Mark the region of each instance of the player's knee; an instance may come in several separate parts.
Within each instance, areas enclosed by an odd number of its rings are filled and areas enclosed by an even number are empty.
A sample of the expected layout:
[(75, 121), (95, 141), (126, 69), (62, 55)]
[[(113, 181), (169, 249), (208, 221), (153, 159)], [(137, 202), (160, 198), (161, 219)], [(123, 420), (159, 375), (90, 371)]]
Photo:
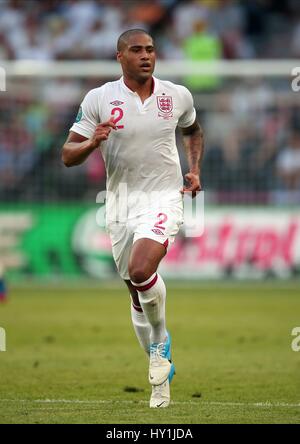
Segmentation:
[(129, 274), (131, 281), (135, 283), (140, 283), (138, 284), (145, 282), (151, 276), (151, 272), (149, 272), (146, 268), (139, 266), (140, 267), (135, 266), (131, 266), (130, 268), (129, 266)]

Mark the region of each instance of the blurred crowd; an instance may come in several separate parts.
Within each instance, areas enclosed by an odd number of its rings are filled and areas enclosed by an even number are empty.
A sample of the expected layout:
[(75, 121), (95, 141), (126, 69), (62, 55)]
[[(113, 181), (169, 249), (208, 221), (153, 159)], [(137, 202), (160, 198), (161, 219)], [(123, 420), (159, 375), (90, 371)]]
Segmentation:
[[(114, 59), (117, 38), (122, 31), (134, 27), (146, 28), (155, 38), (159, 57), (164, 59), (261, 58), (300, 57), (300, 6), (298, 0), (277, 1), (267, 0), (240, 1), (226, 0), (179, 1), (169, 0), (135, 1), (73, 0), (0, 0), (0, 59), (59, 59)], [(213, 195), (212, 200), (221, 203), (300, 203), (300, 115), (299, 94), (292, 93), (289, 79), (224, 80), (211, 77), (193, 77), (169, 79), (192, 88), (199, 120), (204, 128), (206, 139), (206, 151), (203, 169), (203, 186)], [(74, 79), (8, 79), (7, 91), (0, 96), (0, 202), (94, 200), (96, 193), (105, 188), (105, 170), (101, 155), (96, 150), (81, 167), (66, 170), (60, 159), (60, 149), (76, 116), (79, 104), (87, 91), (111, 79)], [(181, 148), (180, 153), (183, 169), (188, 168)], [(182, 148), (179, 132), (178, 144)]]
[(162, 59), (206, 58), (217, 57), (228, 59), (263, 58), (284, 58), (300, 56), (300, 6), (298, 0), (254, 0), (248, 1), (240, 0), (147, 0), (141, 1), (127, 0), (0, 0), (0, 59), (33, 59), (37, 60), (68, 59), (110, 59), (115, 58), (116, 39), (124, 30), (135, 27), (141, 27), (149, 31), (157, 39), (158, 55)]
[(288, 80), (284, 89), (271, 80), (253, 79), (243, 79), (224, 86), (222, 94), (217, 94), (212, 112), (204, 111), (202, 119), (206, 131), (207, 147), (204, 164), (204, 181), (210, 189), (218, 192), (218, 202), (232, 203), (287, 204), (300, 204), (300, 107), (298, 95), (288, 91)]
[[(203, 187), (213, 196), (213, 201), (220, 203), (261, 203), (281, 203), (300, 204), (300, 108), (298, 96), (267, 80), (241, 80), (223, 82), (221, 92), (206, 94), (194, 94), (198, 118), (205, 131), (206, 147), (202, 177)], [(86, 91), (101, 84), (98, 80), (57, 79), (34, 81), (30, 80), (14, 81), (9, 85), (8, 92), (0, 97), (0, 201), (13, 202), (43, 201), (47, 202), (68, 201), (94, 201), (97, 193), (105, 188), (105, 168), (100, 153), (96, 150), (81, 167), (66, 169), (61, 162), (60, 150), (77, 113), (79, 104)], [(179, 130), (177, 136), (183, 170), (188, 171)]]

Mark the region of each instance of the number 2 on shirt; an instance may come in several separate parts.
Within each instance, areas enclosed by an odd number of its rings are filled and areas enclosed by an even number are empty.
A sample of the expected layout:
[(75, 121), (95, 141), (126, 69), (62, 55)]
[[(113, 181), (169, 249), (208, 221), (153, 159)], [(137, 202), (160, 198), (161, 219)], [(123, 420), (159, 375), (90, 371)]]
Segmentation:
[[(124, 125), (117, 125), (117, 121), (118, 122), (122, 119), (123, 115), (124, 114), (122, 109), (118, 107), (111, 109), (111, 114), (114, 118), (114, 123), (115, 123), (117, 128), (119, 129), (123, 129), (124, 127)], [(115, 117), (113, 116), (118, 115)]]

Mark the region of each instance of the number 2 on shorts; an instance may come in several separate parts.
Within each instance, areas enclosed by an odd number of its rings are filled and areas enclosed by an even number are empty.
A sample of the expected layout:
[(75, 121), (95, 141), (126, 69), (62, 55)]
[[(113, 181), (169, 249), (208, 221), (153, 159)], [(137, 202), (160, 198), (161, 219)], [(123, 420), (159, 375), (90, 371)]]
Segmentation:
[(168, 217), (165, 213), (159, 213), (157, 216), (158, 220), (159, 219), (154, 226), (156, 228), (165, 230), (165, 227), (162, 225), (167, 221)]

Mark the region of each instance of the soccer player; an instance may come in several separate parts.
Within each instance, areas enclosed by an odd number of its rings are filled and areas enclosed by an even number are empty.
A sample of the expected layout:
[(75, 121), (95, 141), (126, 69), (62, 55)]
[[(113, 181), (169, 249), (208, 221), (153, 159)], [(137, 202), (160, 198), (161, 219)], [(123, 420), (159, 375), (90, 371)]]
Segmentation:
[[(134, 29), (124, 32), (119, 38), (117, 44), (117, 59), (122, 66), (123, 75), (119, 80), (107, 83), (88, 92), (81, 105), (75, 122), (63, 147), (62, 157), (65, 165), (69, 167), (80, 164), (96, 149), (100, 148), (105, 162), (107, 174), (106, 222), (112, 245), (112, 251), (119, 274), (128, 287), (131, 297), (131, 319), (139, 342), (149, 356), (149, 381), (152, 387), (150, 407), (168, 407), (170, 400), (170, 384), (175, 371), (171, 356), (171, 339), (166, 327), (165, 311), (166, 289), (163, 279), (157, 272), (158, 267), (183, 222), (183, 192), (190, 192), (194, 194), (200, 190), (200, 168), (203, 152), (203, 136), (201, 128), (197, 121), (191, 93), (183, 86), (160, 80), (153, 76), (155, 61), (155, 49), (152, 37), (142, 29)], [(189, 172), (185, 176), (188, 185), (184, 186), (175, 137), (175, 130), (177, 125), (181, 128), (189, 165)], [(117, 213), (116, 201), (121, 208)], [(124, 201), (126, 213), (124, 217)]]

